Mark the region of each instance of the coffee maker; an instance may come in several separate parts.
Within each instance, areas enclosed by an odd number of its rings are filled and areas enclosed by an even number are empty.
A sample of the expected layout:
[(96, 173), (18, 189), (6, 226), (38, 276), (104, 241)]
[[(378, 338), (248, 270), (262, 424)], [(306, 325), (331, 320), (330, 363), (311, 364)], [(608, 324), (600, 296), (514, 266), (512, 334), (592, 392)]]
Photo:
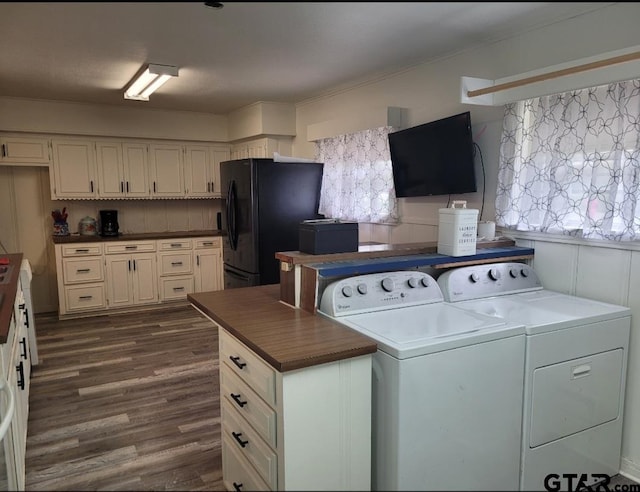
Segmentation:
[(117, 210), (99, 210), (100, 218), (100, 236), (118, 236), (119, 232), (119, 225), (117, 219)]

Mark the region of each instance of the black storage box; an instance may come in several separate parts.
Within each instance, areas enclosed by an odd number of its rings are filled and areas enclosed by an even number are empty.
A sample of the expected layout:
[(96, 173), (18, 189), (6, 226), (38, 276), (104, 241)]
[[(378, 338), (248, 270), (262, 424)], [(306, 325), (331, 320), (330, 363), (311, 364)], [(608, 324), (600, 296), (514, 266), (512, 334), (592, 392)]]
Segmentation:
[(327, 254), (349, 252), (357, 252), (359, 240), (358, 235), (358, 222), (344, 222), (334, 219), (320, 219), (316, 220), (303, 221), (299, 226), (299, 251), (310, 254)]

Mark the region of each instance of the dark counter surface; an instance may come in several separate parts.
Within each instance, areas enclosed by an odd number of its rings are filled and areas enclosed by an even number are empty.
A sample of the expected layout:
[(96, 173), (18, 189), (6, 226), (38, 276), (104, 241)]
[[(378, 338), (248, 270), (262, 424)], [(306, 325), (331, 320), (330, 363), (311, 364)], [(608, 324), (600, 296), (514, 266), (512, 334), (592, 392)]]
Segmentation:
[(375, 341), (359, 333), (322, 316), (309, 313), (289, 306), (279, 301), (280, 288), (278, 284), (189, 294), (187, 298), (198, 309), (243, 343), (279, 372), (283, 372), (346, 359), (376, 352), (377, 346)]
[(0, 265), (0, 269), (4, 266), (10, 266), (6, 274), (0, 274), (5, 277), (0, 284), (0, 343), (6, 343), (9, 331), (10, 323), (13, 310), (20, 272), (21, 263), (23, 258), (23, 253), (16, 254), (1, 254), (0, 258), (9, 258), (9, 265)]
[(222, 236), (226, 234), (221, 230), (201, 230), (199, 231), (186, 231), (164, 232), (143, 233), (121, 234), (117, 236), (92, 236), (73, 234), (66, 236), (52, 236), (53, 242), (56, 244), (94, 242), (130, 241), (143, 240), (149, 240), (164, 239), (197, 237), (214, 236)]

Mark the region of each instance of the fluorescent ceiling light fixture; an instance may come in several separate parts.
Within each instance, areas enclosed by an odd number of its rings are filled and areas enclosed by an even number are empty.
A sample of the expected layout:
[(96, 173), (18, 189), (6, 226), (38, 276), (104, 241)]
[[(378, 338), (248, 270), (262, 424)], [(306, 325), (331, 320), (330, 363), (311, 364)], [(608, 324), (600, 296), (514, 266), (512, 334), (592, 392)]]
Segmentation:
[(124, 94), (125, 99), (148, 101), (149, 95), (159, 88), (168, 80), (172, 77), (178, 77), (178, 68), (174, 66), (152, 64), (148, 64), (144, 70), (131, 82)]

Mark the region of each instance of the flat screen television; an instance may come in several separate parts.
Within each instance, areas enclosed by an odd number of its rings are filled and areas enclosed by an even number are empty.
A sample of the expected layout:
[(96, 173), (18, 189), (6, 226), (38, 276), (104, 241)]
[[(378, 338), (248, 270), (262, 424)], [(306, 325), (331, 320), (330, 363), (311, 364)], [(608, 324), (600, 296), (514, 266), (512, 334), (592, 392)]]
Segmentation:
[(474, 163), (474, 152), (470, 116), (470, 111), (388, 134), (388, 138), (396, 197), (414, 197), (468, 193), (477, 191)]

